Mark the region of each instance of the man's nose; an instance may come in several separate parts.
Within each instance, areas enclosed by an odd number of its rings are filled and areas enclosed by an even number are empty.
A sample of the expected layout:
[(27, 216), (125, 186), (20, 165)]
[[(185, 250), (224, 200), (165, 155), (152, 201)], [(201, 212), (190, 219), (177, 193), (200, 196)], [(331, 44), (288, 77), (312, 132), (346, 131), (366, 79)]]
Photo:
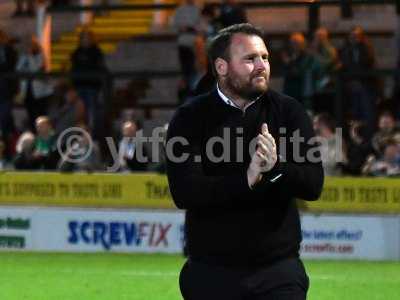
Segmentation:
[(258, 57), (255, 61), (255, 69), (258, 71), (263, 71), (267, 69), (267, 67), (268, 61), (265, 61), (262, 57)]

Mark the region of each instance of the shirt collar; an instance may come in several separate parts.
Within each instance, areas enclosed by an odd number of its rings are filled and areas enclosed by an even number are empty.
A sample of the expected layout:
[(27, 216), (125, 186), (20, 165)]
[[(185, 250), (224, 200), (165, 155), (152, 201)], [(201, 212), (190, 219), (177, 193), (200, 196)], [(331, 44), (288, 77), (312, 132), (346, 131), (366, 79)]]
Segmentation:
[(219, 85), (217, 82), (217, 90), (218, 94), (223, 101), (228, 105), (240, 110), (244, 112), (247, 108), (257, 101), (260, 97), (248, 103), (243, 109), (243, 110), (238, 106), (230, 99), (224, 94), (222, 92), (219, 87)]

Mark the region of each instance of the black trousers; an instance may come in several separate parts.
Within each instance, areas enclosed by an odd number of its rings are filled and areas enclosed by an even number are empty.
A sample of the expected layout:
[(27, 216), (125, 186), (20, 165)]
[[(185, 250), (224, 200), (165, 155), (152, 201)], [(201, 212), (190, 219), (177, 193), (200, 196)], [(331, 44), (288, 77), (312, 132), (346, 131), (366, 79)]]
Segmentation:
[(179, 281), (182, 295), (185, 300), (288, 300), (302, 300), (306, 299), (307, 292), (309, 285), (309, 280), (302, 262), (297, 258), (291, 258), (279, 261), (269, 266), (251, 269), (229, 268), (218, 266), (213, 266), (202, 263), (196, 262), (190, 259), (186, 262), (181, 271)]

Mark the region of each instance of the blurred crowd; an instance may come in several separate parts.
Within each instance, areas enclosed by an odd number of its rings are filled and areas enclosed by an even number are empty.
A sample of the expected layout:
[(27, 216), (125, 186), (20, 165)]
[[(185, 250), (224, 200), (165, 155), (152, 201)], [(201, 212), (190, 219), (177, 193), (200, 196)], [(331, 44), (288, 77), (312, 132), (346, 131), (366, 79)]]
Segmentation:
[[(288, 46), (282, 53), (284, 83), (283, 92), (299, 100), (314, 119), (314, 128), (318, 136), (329, 142), (322, 144), (322, 157), (325, 171), (327, 175), (338, 175), (342, 174), (353, 175), (393, 176), (400, 175), (400, 138), (398, 125), (400, 116), (399, 82), (395, 77), (393, 93), (388, 99), (384, 94), (382, 79), (374, 74), (376, 63), (375, 53), (372, 45), (361, 27), (357, 26), (352, 29), (340, 50), (334, 47), (329, 38), (329, 33), (326, 28), (319, 28), (314, 34), (309, 44), (302, 33), (294, 33), (290, 35)], [(338, 124), (334, 117), (338, 104), (340, 110), (344, 113), (343, 124)], [(336, 98), (339, 88), (342, 93), (341, 98)], [(336, 130), (340, 128), (340, 134), (336, 135)], [(338, 88), (338, 79), (342, 85)]]
[[(368, 175), (391, 176), (400, 175), (400, 137), (398, 128), (400, 116), (400, 80), (396, 77), (391, 97), (385, 97), (381, 78), (374, 73), (376, 66), (376, 59), (373, 46), (361, 26), (356, 26), (351, 31), (340, 48), (336, 48), (331, 41), (328, 30), (322, 27), (317, 29), (308, 40), (302, 32), (295, 32), (290, 35), (286, 45), (280, 52), (279, 62), (282, 67), (283, 83), (282, 92), (300, 101), (314, 120), (314, 129), (321, 140), (324, 169), (327, 175)], [(215, 83), (205, 54), (207, 42), (220, 29), (233, 24), (247, 22), (245, 9), (234, 0), (223, 0), (221, 5), (207, 4), (201, 9), (193, 0), (185, 0), (177, 9), (171, 21), (178, 35), (179, 60), (183, 74), (178, 93), (182, 102), (195, 95), (211, 90)], [(344, 112), (344, 121), (340, 125), (334, 117), (339, 109)], [(338, 80), (340, 74), (342, 96), (338, 98)], [(396, 68), (400, 69), (400, 59)]]
[[(98, 171), (105, 170), (108, 162), (102, 158), (102, 152), (98, 143), (104, 138), (105, 116), (105, 106), (101, 91), (104, 82), (95, 74), (102, 74), (107, 71), (103, 52), (99, 47), (92, 32), (85, 29), (80, 32), (79, 44), (70, 57), (70, 79), (60, 79), (24, 76), (20, 79), (9, 75), (16, 71), (28, 74), (45, 74), (48, 69), (42, 47), (35, 36), (26, 41), (21, 41), (21, 50), (17, 51), (13, 42), (4, 31), (0, 31), (0, 169), (34, 170), (87, 171)], [(117, 170), (122, 171), (131, 170), (138, 171), (146, 169), (135, 157), (133, 149), (126, 141), (119, 144), (121, 166)], [(122, 120), (114, 135), (115, 140), (123, 140), (123, 136), (134, 137), (139, 129), (139, 123), (134, 120)], [(73, 127), (81, 129), (79, 138), (68, 144), (68, 136), (59, 141), (60, 136)], [(91, 147), (90, 154), (83, 159), (73, 159), (80, 153), (84, 153), (87, 147)], [(15, 116), (15, 107), (20, 107), (25, 114)]]
[[(400, 79), (396, 76), (391, 97), (384, 96), (381, 78), (373, 73), (376, 66), (376, 58), (372, 44), (361, 27), (354, 27), (340, 48), (335, 47), (326, 28), (318, 28), (312, 36), (306, 37), (302, 32), (295, 32), (290, 35), (286, 44), (280, 51), (278, 60), (280, 64), (283, 81), (282, 91), (303, 103), (314, 122), (314, 128), (321, 141), (323, 163), (326, 175), (346, 175), (393, 176), (400, 175)], [(70, 71), (72, 80), (58, 80), (43, 78), (27, 78), (0, 77), (0, 169), (83, 171), (104, 171), (111, 164), (109, 152), (105, 153), (100, 141), (104, 138), (105, 116), (105, 105), (101, 90), (104, 82), (92, 75), (107, 72), (104, 55), (91, 31), (83, 29), (80, 34), (79, 44), (70, 56)], [(182, 74), (178, 89), (180, 103), (197, 94), (209, 91), (215, 84), (206, 55), (207, 41), (215, 35), (218, 30), (227, 26), (248, 21), (245, 9), (234, 0), (224, 0), (219, 4), (209, 4), (199, 7), (194, 0), (183, 0), (171, 18), (170, 24), (177, 34), (178, 57)], [(16, 71), (31, 73), (48, 71), (45, 55), (36, 37), (21, 42), (22, 46), (18, 52), (5, 32), (0, 31), (0, 73), (8, 73)], [(112, 136), (117, 142), (118, 168), (113, 171), (165, 171), (164, 160), (154, 163), (142, 163), (138, 157), (138, 147), (132, 139), (142, 130), (140, 122), (131, 117), (120, 120)], [(60, 135), (71, 127), (81, 128), (88, 133), (72, 146), (66, 144), (56, 145)], [(88, 157), (78, 162), (67, 161), (60, 153), (60, 148), (67, 151), (68, 157), (84, 152), (89, 146), (93, 148)], [(26, 118), (15, 120), (12, 109), (15, 105), (23, 107), (26, 112)], [(344, 120), (336, 120), (337, 107), (344, 110)], [(338, 74), (341, 74), (341, 97), (337, 98)], [(88, 72), (92, 74), (88, 77), (82, 76)], [(400, 70), (400, 60), (396, 68)]]

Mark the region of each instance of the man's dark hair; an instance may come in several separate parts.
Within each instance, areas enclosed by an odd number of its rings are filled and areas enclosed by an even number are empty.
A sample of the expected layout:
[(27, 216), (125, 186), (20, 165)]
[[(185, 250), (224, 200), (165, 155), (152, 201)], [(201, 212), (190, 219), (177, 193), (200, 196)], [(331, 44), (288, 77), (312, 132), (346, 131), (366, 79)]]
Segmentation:
[(236, 24), (225, 28), (219, 31), (215, 37), (211, 39), (208, 45), (207, 50), (208, 58), (211, 65), (212, 70), (215, 77), (217, 76), (214, 63), (217, 58), (221, 58), (229, 62), (230, 56), (229, 49), (233, 35), (239, 33), (252, 36), (257, 36), (264, 40), (264, 34), (261, 30), (248, 23), (243, 23), (241, 24)]

